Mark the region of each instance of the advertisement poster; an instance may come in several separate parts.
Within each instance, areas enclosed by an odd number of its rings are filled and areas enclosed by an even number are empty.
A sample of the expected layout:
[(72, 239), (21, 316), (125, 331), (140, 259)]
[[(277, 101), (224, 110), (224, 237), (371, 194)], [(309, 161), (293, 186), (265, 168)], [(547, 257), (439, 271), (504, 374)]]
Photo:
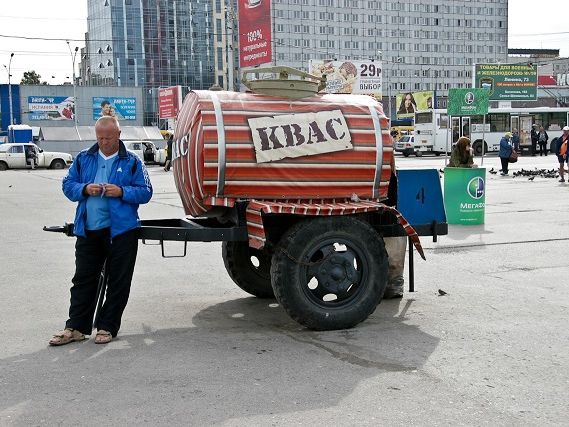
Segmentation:
[(489, 97), (489, 91), (486, 89), (477, 89), (473, 88), (463, 89), (456, 89), (452, 88), (449, 89), (447, 110), (449, 115), (454, 116), (484, 115), (488, 113)]
[(490, 100), (505, 101), (521, 100), (526, 101), (537, 100), (537, 89), (538, 77), (537, 66), (532, 64), (477, 64), (475, 67), (475, 87), (490, 90)]
[(57, 97), (35, 96), (28, 96), (28, 102), (29, 120), (73, 120), (75, 112), (75, 101), (74, 97)]
[(103, 116), (111, 116), (117, 118), (117, 120), (136, 120), (136, 98), (126, 98), (104, 97), (92, 97), (93, 119), (94, 121)]
[(239, 0), (238, 7), (239, 37), (239, 57), (240, 67), (251, 67), (272, 61), (271, 32), (271, 15), (270, 0)]
[(309, 73), (319, 77), (326, 74), (327, 80), (325, 93), (364, 94), (372, 95), (381, 100), (382, 92), (382, 67), (380, 62), (376, 61), (334, 61), (310, 60), (309, 65)]
[(160, 119), (175, 119), (177, 116), (180, 107), (182, 103), (182, 96), (181, 86), (175, 86), (166, 88), (159, 89), (158, 99), (159, 109), (159, 115)]
[(406, 92), (397, 94), (396, 96), (397, 118), (413, 118), (416, 110), (425, 110), (434, 108), (435, 102), (434, 91), (420, 91), (418, 92)]
[(484, 224), (485, 214), (485, 196), (486, 182), (485, 168), (454, 168), (448, 167), (443, 171), (445, 172), (444, 187), (444, 203), (447, 216), (447, 223), (452, 224), (469, 225)]

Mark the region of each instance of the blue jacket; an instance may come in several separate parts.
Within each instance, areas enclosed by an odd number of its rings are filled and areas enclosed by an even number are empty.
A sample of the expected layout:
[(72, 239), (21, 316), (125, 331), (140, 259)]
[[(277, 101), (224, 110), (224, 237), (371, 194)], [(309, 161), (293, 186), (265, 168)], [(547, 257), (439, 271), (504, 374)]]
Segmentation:
[[(127, 151), (122, 141), (119, 141), (118, 159), (114, 165), (108, 182), (122, 187), (123, 194), (121, 198), (109, 197), (109, 204), (111, 223), (111, 238), (121, 234), (132, 229), (140, 227), (140, 221), (138, 215), (138, 206), (147, 202), (151, 199), (153, 191), (147, 171), (142, 161), (133, 153)], [(90, 149), (81, 151), (76, 158), (62, 182), (62, 188), (66, 197), (73, 202), (78, 202), (74, 224), (74, 235), (86, 237), (85, 229), (86, 219), (86, 203), (88, 196), (84, 195), (84, 190), (87, 185), (93, 183), (97, 172), (99, 144), (95, 144)]]
[(509, 158), (512, 152), (512, 147), (509, 140), (505, 136), (501, 138), (500, 142), (499, 157), (502, 158)]

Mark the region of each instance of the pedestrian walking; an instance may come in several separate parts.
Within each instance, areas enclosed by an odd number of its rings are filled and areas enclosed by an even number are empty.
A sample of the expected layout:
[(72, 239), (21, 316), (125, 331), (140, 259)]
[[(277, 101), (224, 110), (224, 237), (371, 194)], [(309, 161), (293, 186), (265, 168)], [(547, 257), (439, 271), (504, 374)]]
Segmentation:
[(539, 150), (540, 156), (547, 155), (547, 149), (546, 147), (548, 139), (548, 135), (543, 126), (539, 127), (538, 138)]
[(530, 135), (531, 141), (531, 156), (535, 156), (537, 151), (538, 133), (538, 125), (534, 124), (532, 127)]
[(569, 126), (565, 126), (562, 131), (562, 136), (558, 138), (556, 145), (556, 154), (558, 159), (559, 165), (559, 173), (560, 177), (559, 182), (565, 182), (564, 173), (565, 175), (565, 164), (569, 162), (569, 157), (567, 154), (569, 143)]
[(85, 335), (90, 335), (93, 327), (93, 319), (97, 303), (97, 289), (103, 266), (108, 274), (108, 282), (105, 299), (97, 318), (95, 344), (106, 344), (116, 337), (120, 327), (122, 315), (128, 300), (138, 247), (138, 230), (140, 223), (138, 216), (138, 205), (149, 202), (153, 191), (144, 162), (136, 155), (128, 151), (120, 138), (119, 122), (112, 116), (103, 116), (97, 120), (95, 127), (97, 143), (90, 148), (79, 153), (63, 180), (63, 191), (67, 198), (74, 202), (78, 202), (74, 225), (74, 233), (77, 237), (75, 248), (75, 272), (72, 282), (69, 315), (64, 330), (55, 334), (48, 344), (58, 346), (85, 339)]
[(517, 129), (515, 127), (512, 131), (512, 145), (514, 150), (518, 153), (519, 153), (520, 141), (520, 137)]
[(503, 176), (508, 175), (509, 160), (512, 153), (513, 148), (511, 142), (512, 135), (510, 132), (506, 132), (504, 136), (501, 138), (500, 142), (499, 155), (501, 162), (502, 169), (501, 170), (501, 175)]
[(171, 133), (167, 142), (166, 151), (166, 160), (164, 168), (165, 171), (169, 171), (171, 166), (172, 155), (173, 135)]

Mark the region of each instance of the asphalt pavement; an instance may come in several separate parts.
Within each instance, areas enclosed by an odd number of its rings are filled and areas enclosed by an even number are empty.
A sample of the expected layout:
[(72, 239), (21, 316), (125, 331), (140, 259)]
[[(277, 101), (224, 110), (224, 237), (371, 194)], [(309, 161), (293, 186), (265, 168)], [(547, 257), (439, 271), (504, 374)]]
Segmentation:
[[(92, 339), (58, 348), (47, 347), (49, 337), (64, 326), (68, 308), (70, 280), (74, 269), (74, 239), (42, 231), (43, 225), (56, 225), (73, 220), (74, 204), (66, 200), (60, 189), (64, 170), (0, 171), (0, 290), (1, 294), (0, 397), (0, 425), (35, 426), (215, 425), (232, 426), (352, 426), (567, 425), (569, 393), (569, 297), (568, 287), (569, 185), (550, 178), (520, 178), (486, 175), (486, 224), (477, 226), (450, 226), (449, 235), (440, 237), (437, 243), (424, 239), (427, 261), (415, 257), (416, 291), (398, 300), (383, 301), (369, 320), (350, 330), (327, 332), (307, 331), (291, 320), (275, 301), (252, 298), (235, 286), (223, 268), (220, 243), (191, 243), (188, 257), (163, 259), (158, 246), (140, 246), (131, 295), (118, 339), (105, 346), (95, 345)], [(159, 167), (149, 167), (155, 194), (151, 202), (139, 210), (142, 218), (176, 218), (184, 215), (171, 176)], [(399, 168), (444, 168), (443, 157), (397, 158)], [(512, 169), (557, 168), (555, 157), (522, 157)], [(499, 159), (492, 155), (484, 160), (484, 167), (499, 169)], [(167, 254), (181, 255), (182, 245), (171, 243), (166, 246)]]

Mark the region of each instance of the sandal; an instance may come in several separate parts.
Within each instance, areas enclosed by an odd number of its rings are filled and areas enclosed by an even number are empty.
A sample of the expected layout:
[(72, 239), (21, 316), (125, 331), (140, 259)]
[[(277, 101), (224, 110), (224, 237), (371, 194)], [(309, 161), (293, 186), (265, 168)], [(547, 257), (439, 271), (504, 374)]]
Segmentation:
[(103, 330), (98, 330), (95, 337), (95, 343), (98, 344), (106, 344), (111, 342), (113, 338), (111, 333), (109, 331)]
[(68, 344), (72, 342), (81, 341), (85, 340), (85, 335), (78, 331), (71, 328), (65, 328), (64, 330), (53, 335), (49, 342), (49, 345), (54, 346), (59, 346)]

